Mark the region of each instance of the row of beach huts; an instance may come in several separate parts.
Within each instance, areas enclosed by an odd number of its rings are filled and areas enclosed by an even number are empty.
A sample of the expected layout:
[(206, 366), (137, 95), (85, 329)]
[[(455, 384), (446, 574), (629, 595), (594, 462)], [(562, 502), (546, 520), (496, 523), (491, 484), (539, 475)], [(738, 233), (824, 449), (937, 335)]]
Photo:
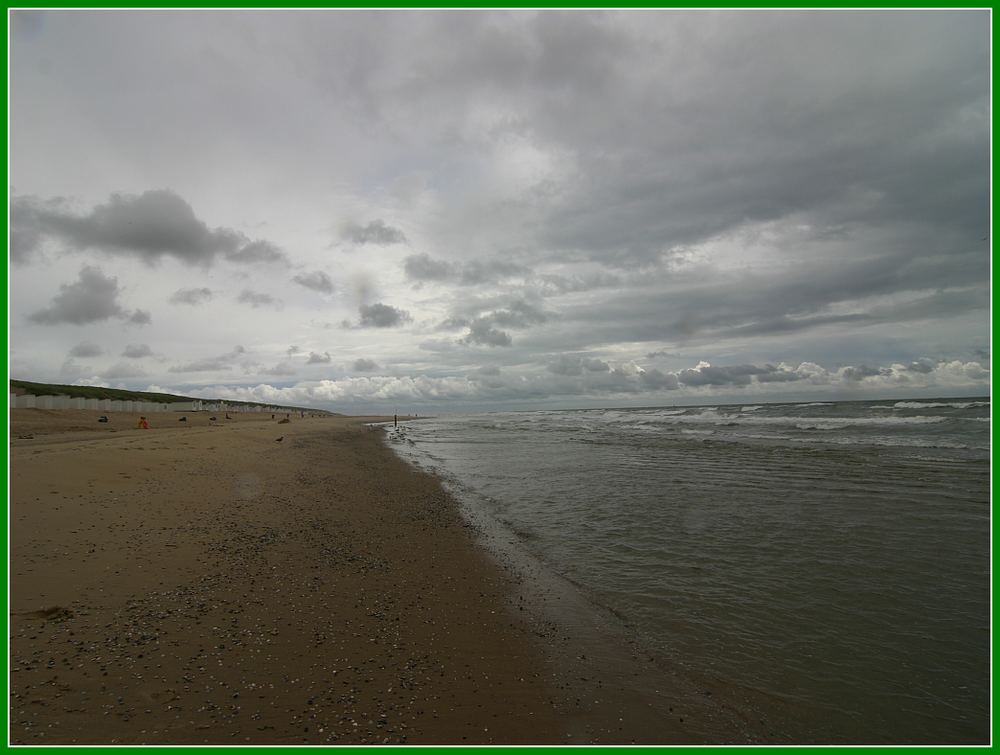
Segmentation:
[(222, 401), (206, 401), (198, 400), (183, 402), (160, 403), (156, 402), (70, 397), (63, 395), (52, 395), (42, 396), (9, 394), (9, 408), (14, 409), (30, 408), (56, 410), (69, 409), (82, 409), (103, 411), (145, 413), (168, 412), (224, 411), (239, 413), (254, 413), (288, 411), (279, 407), (252, 405), (232, 404)]

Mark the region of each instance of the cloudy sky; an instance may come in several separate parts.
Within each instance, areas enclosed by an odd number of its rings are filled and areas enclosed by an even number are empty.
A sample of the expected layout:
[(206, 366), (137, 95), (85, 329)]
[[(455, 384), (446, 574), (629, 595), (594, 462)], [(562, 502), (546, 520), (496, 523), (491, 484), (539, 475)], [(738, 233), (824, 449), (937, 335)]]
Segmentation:
[(709, 403), (717, 401), (982, 395), (990, 391), (989, 11), (85, 11), (10, 11), (10, 377), (308, 405), (347, 412)]

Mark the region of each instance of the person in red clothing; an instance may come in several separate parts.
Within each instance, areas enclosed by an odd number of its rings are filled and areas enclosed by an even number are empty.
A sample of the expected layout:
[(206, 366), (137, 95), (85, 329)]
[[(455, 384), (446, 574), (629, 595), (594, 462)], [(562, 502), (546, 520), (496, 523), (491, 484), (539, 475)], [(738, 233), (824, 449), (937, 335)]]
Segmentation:
[(149, 425), (147, 420), (145, 416), (141, 416), (138, 425), (138, 429), (149, 429)]

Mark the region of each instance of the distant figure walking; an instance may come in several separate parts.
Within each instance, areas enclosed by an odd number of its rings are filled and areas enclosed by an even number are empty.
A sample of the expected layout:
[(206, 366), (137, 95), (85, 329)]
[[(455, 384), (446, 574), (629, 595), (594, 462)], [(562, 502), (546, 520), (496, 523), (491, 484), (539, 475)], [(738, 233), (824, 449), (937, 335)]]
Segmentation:
[(149, 429), (149, 425), (145, 416), (141, 416), (138, 423), (138, 429)]
[(397, 427), (398, 423), (398, 416), (394, 414), (394, 428)]

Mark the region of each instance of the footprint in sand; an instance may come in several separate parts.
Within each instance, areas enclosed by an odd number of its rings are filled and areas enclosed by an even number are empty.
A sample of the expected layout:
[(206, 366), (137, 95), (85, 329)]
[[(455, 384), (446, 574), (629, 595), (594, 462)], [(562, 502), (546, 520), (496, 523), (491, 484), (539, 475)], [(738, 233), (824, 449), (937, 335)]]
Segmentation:
[(172, 702), (180, 699), (175, 690), (171, 688), (166, 689), (149, 693), (144, 693), (151, 699), (156, 702), (164, 704)]
[(39, 618), (49, 621), (63, 621), (70, 618), (74, 615), (71, 610), (60, 606), (54, 606), (49, 608), (32, 611), (21, 612), (20, 615), (32, 618)]

